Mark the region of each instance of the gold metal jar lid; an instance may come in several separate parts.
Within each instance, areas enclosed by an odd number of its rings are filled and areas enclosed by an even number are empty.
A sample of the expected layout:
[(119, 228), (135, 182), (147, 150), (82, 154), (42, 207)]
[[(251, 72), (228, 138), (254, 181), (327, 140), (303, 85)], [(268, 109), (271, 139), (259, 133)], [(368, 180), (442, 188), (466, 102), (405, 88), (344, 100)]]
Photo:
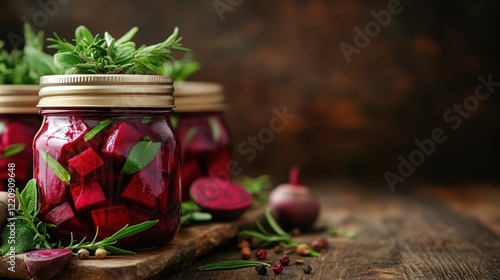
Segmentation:
[(194, 112), (217, 111), (223, 111), (226, 109), (225, 98), (222, 85), (216, 83), (187, 81), (188, 82), (175, 82), (175, 90), (174, 94), (176, 102), (176, 112)]
[(36, 114), (39, 110), (36, 106), (39, 100), (38, 94), (40, 87), (37, 85), (6, 85), (2, 84), (0, 87), (0, 113), (7, 114)]
[(82, 108), (110, 108), (114, 107), (139, 108), (174, 108), (173, 87), (173, 81), (171, 77), (156, 75), (133, 75), (111, 74), (84, 74), (78, 75), (74, 75), (56, 75), (44, 76), (40, 78), (40, 100), (37, 106), (43, 108), (59, 108), (63, 107)]

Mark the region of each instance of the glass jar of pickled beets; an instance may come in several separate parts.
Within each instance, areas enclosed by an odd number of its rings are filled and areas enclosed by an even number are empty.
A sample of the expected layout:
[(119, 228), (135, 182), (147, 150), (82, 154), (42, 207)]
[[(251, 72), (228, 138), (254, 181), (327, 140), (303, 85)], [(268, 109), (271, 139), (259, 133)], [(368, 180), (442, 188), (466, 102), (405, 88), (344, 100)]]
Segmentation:
[(40, 100), (38, 105), (44, 118), (42, 126), (34, 141), (34, 173), (38, 185), (40, 200), (40, 218), (57, 226), (53, 234), (59, 241), (68, 242), (71, 232), (76, 239), (92, 239), (98, 230), (98, 238), (108, 237), (125, 226), (152, 220), (159, 220), (155, 226), (143, 232), (119, 241), (117, 245), (129, 249), (148, 249), (167, 245), (174, 237), (179, 227), (181, 214), (180, 197), (180, 149), (177, 135), (171, 124), (170, 116), (174, 105), (172, 79), (164, 76), (144, 75), (56, 75), (42, 77), (40, 81)]
[(189, 189), (193, 181), (202, 176), (217, 176), (226, 179), (230, 179), (229, 165), (231, 158), (230, 152), (231, 148), (228, 130), (223, 115), (225, 108), (225, 99), (222, 86), (216, 83), (202, 82), (183, 82), (175, 85), (175, 94), (176, 103), (175, 114), (173, 122), (177, 129), (181, 143), (182, 162), (181, 166), (182, 172), (182, 200), (189, 200)]
[(16, 188), (22, 190), (29, 179), (33, 178), (33, 153), (32, 147), (33, 139), (41, 124), (42, 118), (38, 113), (37, 103), (39, 99), (38, 95), (39, 85), (0, 85), (0, 191), (15, 191)]

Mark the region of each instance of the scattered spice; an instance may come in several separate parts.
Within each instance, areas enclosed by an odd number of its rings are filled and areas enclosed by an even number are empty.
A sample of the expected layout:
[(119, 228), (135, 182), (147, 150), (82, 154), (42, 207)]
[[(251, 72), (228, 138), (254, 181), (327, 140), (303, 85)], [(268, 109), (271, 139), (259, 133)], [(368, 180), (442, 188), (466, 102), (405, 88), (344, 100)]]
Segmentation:
[(320, 241), (315, 240), (311, 242), (310, 245), (311, 248), (317, 251), (320, 251), (321, 250), (323, 246), (321, 245)]
[(247, 240), (243, 239), (238, 242), (238, 247), (239, 249), (248, 248), (250, 247), (250, 243)]
[(283, 253), (284, 249), (285, 250), (284, 246), (280, 244), (281, 245), (276, 245), (273, 250), (274, 250), (274, 253), (278, 254)]
[(280, 264), (275, 264), (277, 265), (273, 265), (272, 268), (273, 271), (275, 275), (276, 275), (280, 274), (283, 270), (283, 266)]
[(98, 259), (102, 259), (106, 258), (107, 254), (107, 251), (101, 248), (97, 248), (99, 249), (96, 249), (95, 253), (95, 257)]
[(88, 250), (83, 248), (78, 250), (77, 255), (80, 260), (83, 260), (88, 259), (90, 254)]
[(267, 254), (266, 250), (262, 249), (260, 249), (256, 251), (255, 255), (258, 260), (262, 260), (266, 258)]
[(292, 229), (291, 234), (293, 236), (297, 236), (301, 234), (301, 232), (300, 228), (295, 227), (295, 228)]
[(289, 264), (291, 259), (290, 258), (288, 255), (283, 255), (280, 259), (280, 263), (284, 266), (290, 265)]
[(313, 270), (311, 266), (310, 265), (306, 265), (308, 266), (303, 267), (303, 270), (305, 274), (311, 274)]
[(248, 247), (243, 247), (245, 248), (241, 248), (240, 253), (242, 258), (246, 260), (250, 259), (251, 255), (251, 249)]
[(306, 244), (299, 244), (296, 249), (296, 252), (297, 254), (302, 256), (306, 256), (310, 254), (310, 247)]
[(328, 249), (329, 245), (329, 243), (327, 239), (325, 238), (324, 238), (319, 241), (321, 245), (322, 248), (324, 249)]
[(256, 272), (260, 275), (267, 275), (267, 269), (265, 265), (261, 264), (260, 264), (255, 267)]
[(298, 264), (303, 264), (304, 263), (304, 259), (302, 258), (297, 258), (296, 260), (295, 258), (295, 263)]

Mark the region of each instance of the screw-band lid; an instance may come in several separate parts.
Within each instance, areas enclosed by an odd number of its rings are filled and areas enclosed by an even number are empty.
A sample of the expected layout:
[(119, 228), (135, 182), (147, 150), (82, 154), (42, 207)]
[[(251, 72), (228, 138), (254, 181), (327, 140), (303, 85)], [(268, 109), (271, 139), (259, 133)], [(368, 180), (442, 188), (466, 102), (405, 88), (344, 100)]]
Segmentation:
[(185, 82), (175, 82), (175, 92), (174, 94), (176, 102), (176, 112), (194, 112), (217, 111), (224, 111), (226, 107), (225, 98), (222, 85), (216, 83), (206, 82), (189, 81)]
[(33, 114), (37, 113), (39, 109), (36, 106), (39, 100), (38, 94), (40, 87), (37, 85), (12, 85), (0, 85), (0, 113), (9, 114)]

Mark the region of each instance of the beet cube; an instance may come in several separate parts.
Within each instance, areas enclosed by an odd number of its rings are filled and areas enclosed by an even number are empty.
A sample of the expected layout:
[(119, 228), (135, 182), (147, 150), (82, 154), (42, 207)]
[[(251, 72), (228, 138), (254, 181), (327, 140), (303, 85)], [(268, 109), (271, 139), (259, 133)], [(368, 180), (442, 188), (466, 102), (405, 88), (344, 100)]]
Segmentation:
[(130, 215), (127, 205), (116, 205), (97, 209), (91, 211), (92, 220), (94, 224), (96, 231), (99, 227), (99, 236), (104, 237), (114, 233), (122, 228), (127, 224), (131, 225)]
[(162, 147), (154, 159), (149, 163), (147, 167), (151, 170), (157, 171), (161, 173), (169, 174), (170, 172), (173, 168), (171, 165), (175, 164), (174, 160), (173, 162), (174, 155), (169, 155), (169, 153), (168, 148), (164, 147)]
[(130, 217), (132, 225), (133, 224), (138, 224), (147, 221), (151, 220), (151, 217), (152, 213), (146, 211), (140, 208), (134, 206), (130, 206), (129, 209)]
[(79, 211), (84, 208), (92, 206), (100, 203), (105, 202), (106, 198), (102, 189), (98, 181), (94, 181), (88, 182), (80, 181), (71, 185), (70, 188), (71, 194), (73, 198), (75, 209)]
[[(151, 172), (147, 169), (143, 169), (134, 175), (131, 181), (123, 192), (121, 196), (125, 199), (148, 209), (154, 209), (158, 202), (163, 206), (166, 202), (169, 180), (162, 177), (161, 174)], [(157, 179), (161, 177), (161, 180)]]
[(133, 147), (137, 142), (141, 140), (142, 134), (137, 130), (135, 128), (124, 122), (121, 122), (113, 127), (108, 135), (104, 140), (103, 151), (104, 153), (112, 155), (116, 157), (127, 157)]
[(92, 148), (88, 148), (83, 152), (73, 158), (69, 159), (69, 167), (77, 171), (80, 176), (84, 176), (98, 168), (104, 164), (104, 162), (99, 156)]
[(63, 223), (68, 221), (74, 218), (76, 218), (74, 212), (71, 207), (71, 205), (67, 202), (65, 202), (49, 211), (45, 216), (45, 217), (49, 222), (59, 226)]
[(38, 174), (37, 180), (39, 189), (41, 212), (44, 213), (53, 208), (65, 202), (68, 196), (68, 192), (66, 184), (62, 181), (59, 178), (41, 157), (37, 154), (36, 159), (38, 162), (38, 171), (34, 171)]

